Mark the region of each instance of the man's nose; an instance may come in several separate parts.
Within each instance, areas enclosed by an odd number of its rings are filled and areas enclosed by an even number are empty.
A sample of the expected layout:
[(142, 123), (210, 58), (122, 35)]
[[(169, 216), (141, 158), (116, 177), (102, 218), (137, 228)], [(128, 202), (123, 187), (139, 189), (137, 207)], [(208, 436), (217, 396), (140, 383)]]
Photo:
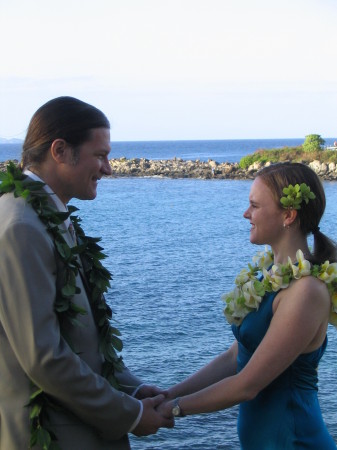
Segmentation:
[(106, 159), (103, 166), (102, 167), (102, 172), (106, 175), (111, 175), (112, 173), (112, 171), (109, 160), (107, 157)]

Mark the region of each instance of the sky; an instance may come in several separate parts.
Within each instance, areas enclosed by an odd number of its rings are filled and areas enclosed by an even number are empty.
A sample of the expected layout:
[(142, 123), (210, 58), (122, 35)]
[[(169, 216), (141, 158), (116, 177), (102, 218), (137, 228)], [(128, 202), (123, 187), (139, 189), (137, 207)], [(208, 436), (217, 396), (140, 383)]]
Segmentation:
[(0, 0), (0, 138), (24, 138), (30, 118), (37, 108), (50, 99), (63, 95), (73, 96), (92, 104), (101, 109), (111, 121), (111, 137), (112, 141), (289, 138), (301, 138), (311, 133), (319, 134), (324, 138), (337, 138), (337, 0), (74, 0)]

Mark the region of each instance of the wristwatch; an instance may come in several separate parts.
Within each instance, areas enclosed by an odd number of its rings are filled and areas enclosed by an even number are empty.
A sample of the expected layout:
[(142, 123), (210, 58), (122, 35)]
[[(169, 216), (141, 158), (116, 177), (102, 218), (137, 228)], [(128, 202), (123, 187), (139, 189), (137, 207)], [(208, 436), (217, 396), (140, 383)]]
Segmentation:
[(173, 404), (172, 413), (174, 417), (185, 417), (185, 415), (182, 410), (180, 406), (179, 407), (179, 402), (180, 398), (179, 397), (175, 399)]

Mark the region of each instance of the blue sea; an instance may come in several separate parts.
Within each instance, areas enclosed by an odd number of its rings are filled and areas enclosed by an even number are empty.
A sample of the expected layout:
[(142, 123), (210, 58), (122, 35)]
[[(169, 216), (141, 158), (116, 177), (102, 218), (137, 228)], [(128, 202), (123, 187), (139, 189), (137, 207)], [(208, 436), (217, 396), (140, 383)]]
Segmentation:
[[(230, 327), (223, 316), (221, 294), (232, 289), (234, 277), (260, 248), (249, 243), (249, 223), (241, 216), (248, 205), (248, 197), (251, 181), (147, 178), (122, 178), (117, 179), (102, 179), (99, 185), (97, 198), (93, 201), (72, 201), (79, 209), (84, 229), (93, 236), (102, 236), (102, 244), (107, 255), (106, 264), (113, 274), (112, 288), (107, 298), (116, 313), (116, 322), (123, 335), (125, 363), (145, 381), (165, 388), (185, 378), (231, 345), (233, 339)], [(237, 407), (224, 411), (178, 419), (173, 430), (161, 429), (156, 435), (142, 438), (131, 436), (132, 450), (212, 450), (216, 449), (237, 450), (239, 446), (236, 429)], [(304, 140), (257, 141), (198, 141), (162, 143), (122, 143), (118, 156), (166, 159), (176, 156), (188, 159), (210, 159), (233, 162), (259, 148), (265, 148), (269, 141), (270, 148), (287, 145), (296, 145)], [(319, 368), (319, 395), (324, 420), (337, 443), (337, 330), (330, 327), (328, 332), (329, 344)], [(324, 182), (327, 199), (327, 209), (321, 224), (321, 230), (337, 241), (337, 182)], [(0, 160), (9, 159), (2, 154), (0, 144)]]
[[(291, 147), (301, 145), (305, 139), (246, 139), (244, 140), (224, 140), (172, 141), (124, 142), (111, 142), (111, 158), (118, 158), (122, 157), (131, 158), (145, 158), (154, 160), (180, 158), (187, 160), (194, 160), (198, 159), (204, 161), (211, 159), (218, 162), (238, 162), (242, 157), (259, 149), (265, 149), (280, 148), (286, 146)], [(5, 161), (9, 159), (20, 159), (22, 145), (17, 143), (15, 144), (0, 144), (0, 161)], [(332, 138), (325, 138), (325, 146), (332, 145), (336, 139)]]

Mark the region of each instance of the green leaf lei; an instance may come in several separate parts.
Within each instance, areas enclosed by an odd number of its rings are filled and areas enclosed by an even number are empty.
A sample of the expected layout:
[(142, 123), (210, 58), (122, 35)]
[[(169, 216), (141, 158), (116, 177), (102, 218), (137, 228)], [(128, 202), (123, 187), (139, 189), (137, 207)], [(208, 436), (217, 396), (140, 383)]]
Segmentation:
[(294, 185), (293, 187), (290, 183), (288, 187), (283, 188), (283, 192), (286, 196), (280, 198), (281, 203), (284, 208), (290, 208), (298, 210), (301, 209), (300, 204), (304, 201), (307, 205), (310, 200), (316, 199), (315, 193), (311, 192), (310, 187), (303, 183)]
[[(44, 183), (29, 180), (14, 163), (10, 162), (7, 167), (7, 171), (0, 173), (0, 195), (11, 192), (17, 197), (22, 197), (30, 204), (53, 238), (56, 250), (64, 265), (64, 270), (61, 275), (63, 280), (62, 287), (57, 289), (55, 304), (55, 311), (58, 316), (62, 335), (71, 347), (71, 342), (65, 332), (65, 324), (69, 323), (74, 326), (80, 325), (77, 319), (78, 314), (87, 314), (85, 310), (79, 307), (72, 301), (75, 294), (79, 293), (80, 289), (76, 284), (76, 277), (79, 273), (79, 270), (82, 266), (86, 276), (86, 289), (96, 325), (99, 332), (99, 348), (104, 358), (102, 374), (114, 388), (120, 389), (114, 371), (120, 371), (123, 367), (122, 357), (116, 353), (122, 350), (123, 346), (118, 329), (111, 325), (112, 311), (105, 301), (104, 295), (110, 286), (111, 274), (100, 262), (107, 256), (102, 252), (103, 248), (96, 243), (101, 239), (86, 236), (80, 225), (80, 220), (78, 216), (70, 215), (78, 209), (69, 205), (69, 212), (59, 212), (48, 202), (48, 194), (43, 190)], [(54, 450), (59, 449), (56, 436), (44, 427), (44, 417), (46, 406), (57, 407), (43, 391), (32, 383), (33, 392), (29, 400), (31, 431), (30, 448), (37, 444), (44, 449)], [(63, 232), (59, 227), (69, 216), (73, 223), (77, 238), (77, 246), (71, 247), (67, 244), (63, 236)]]
[(258, 310), (266, 292), (275, 292), (287, 288), (292, 280), (311, 275), (326, 283), (331, 297), (331, 309), (329, 322), (337, 327), (337, 263), (330, 263), (327, 261), (320, 265), (312, 265), (309, 261), (304, 258), (303, 252), (299, 250), (296, 252), (297, 264), (293, 264), (288, 256), (288, 264), (273, 264), (273, 252), (266, 247), (264, 251), (258, 252), (253, 258), (253, 264), (248, 264), (248, 269), (242, 269), (238, 276), (236, 277), (234, 290), (222, 296), (222, 298), (225, 303), (224, 313), (229, 323), (239, 326), (243, 320), (250, 312)]

